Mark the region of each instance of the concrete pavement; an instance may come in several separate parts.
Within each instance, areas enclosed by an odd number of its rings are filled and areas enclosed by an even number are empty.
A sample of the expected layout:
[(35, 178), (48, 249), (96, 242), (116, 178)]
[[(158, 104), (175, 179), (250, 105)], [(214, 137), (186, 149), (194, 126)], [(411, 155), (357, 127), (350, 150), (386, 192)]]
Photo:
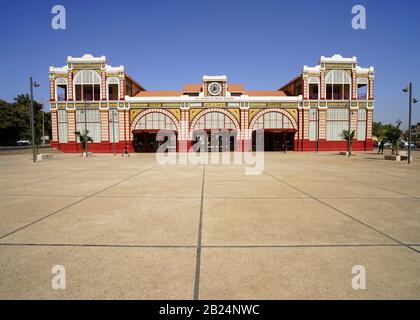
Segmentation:
[[(32, 164), (30, 154), (0, 156), (0, 299), (168, 299), (322, 299), (420, 299), (420, 153), (416, 152), (412, 165), (381, 160), (375, 153), (359, 153), (349, 159), (334, 153), (266, 153), (264, 173), (256, 176), (245, 176), (245, 165), (157, 165), (154, 154), (132, 154), (130, 158), (98, 154), (86, 160), (75, 154), (54, 154), (54, 160)], [(53, 290), (51, 268), (60, 264), (66, 269), (66, 290)], [(366, 290), (352, 289), (352, 268), (360, 264), (366, 269)]]

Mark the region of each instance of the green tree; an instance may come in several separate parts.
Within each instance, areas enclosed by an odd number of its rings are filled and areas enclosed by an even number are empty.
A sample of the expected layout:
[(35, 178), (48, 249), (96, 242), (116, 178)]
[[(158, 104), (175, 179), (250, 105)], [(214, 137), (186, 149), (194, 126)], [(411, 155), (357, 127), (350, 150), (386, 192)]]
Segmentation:
[(351, 155), (352, 147), (352, 145), (355, 135), (355, 130), (349, 131), (351, 130), (343, 130), (342, 134), (341, 132), (341, 137), (345, 140), (347, 141), (348, 153), (348, 157), (352, 156)]
[[(18, 95), (12, 103), (0, 100), (0, 145), (15, 145), (17, 140), (24, 138), (29, 139), (31, 138), (30, 123), (30, 100), (28, 95)], [(35, 130), (37, 138), (36, 143), (39, 143), (42, 133), (42, 105), (34, 100)], [(50, 131), (51, 125), (45, 124), (46, 132)]]
[(52, 138), (52, 128), (51, 117), (51, 113), (49, 112), (44, 112), (44, 125), (45, 135), (47, 135), (51, 141)]
[(372, 125), (372, 135), (376, 136), (377, 138), (380, 133), (380, 130), (382, 126), (382, 122), (373, 122)]
[(373, 136), (377, 137), (378, 141), (378, 142), (384, 139), (386, 135), (386, 125), (383, 125), (382, 122), (373, 122), (372, 128), (372, 132)]

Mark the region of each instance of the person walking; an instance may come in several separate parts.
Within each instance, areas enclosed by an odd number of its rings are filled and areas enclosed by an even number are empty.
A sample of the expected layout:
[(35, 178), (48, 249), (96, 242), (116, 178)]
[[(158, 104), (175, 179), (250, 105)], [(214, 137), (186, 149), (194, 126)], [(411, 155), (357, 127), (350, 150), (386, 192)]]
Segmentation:
[(283, 147), (282, 145), (284, 153), (285, 154), (286, 154), (287, 148), (287, 143), (285, 139), (283, 142)]
[(128, 155), (126, 156), (130, 157), (128, 150), (128, 146), (126, 143), (124, 149), (122, 156), (123, 157), (124, 155)]
[(378, 154), (383, 154), (384, 150), (384, 146), (385, 144), (384, 140), (381, 140), (381, 142), (379, 144)]

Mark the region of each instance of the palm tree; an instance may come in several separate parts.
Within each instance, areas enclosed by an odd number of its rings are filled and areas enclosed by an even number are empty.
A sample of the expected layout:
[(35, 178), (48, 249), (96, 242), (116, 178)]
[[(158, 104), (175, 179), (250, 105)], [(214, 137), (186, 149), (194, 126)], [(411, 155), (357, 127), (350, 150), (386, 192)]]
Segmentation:
[(402, 130), (400, 128), (401, 122), (399, 119), (396, 126), (390, 124), (386, 126), (387, 130), (386, 131), (386, 138), (391, 142), (392, 148), (392, 154), (398, 156), (399, 152), (399, 143), (401, 139), (402, 134)]
[(89, 135), (88, 137), (89, 130), (86, 130), (85, 133), (82, 134), (80, 131), (76, 131), (75, 134), (76, 136), (79, 140), (80, 141), (82, 150), (85, 151), (87, 146), (88, 142), (93, 142), (93, 140)]
[(347, 141), (348, 151), (348, 157), (352, 156), (351, 155), (351, 152), (353, 140), (355, 136), (355, 130), (349, 131), (351, 130), (343, 130), (342, 134), (341, 132), (341, 137), (345, 140)]

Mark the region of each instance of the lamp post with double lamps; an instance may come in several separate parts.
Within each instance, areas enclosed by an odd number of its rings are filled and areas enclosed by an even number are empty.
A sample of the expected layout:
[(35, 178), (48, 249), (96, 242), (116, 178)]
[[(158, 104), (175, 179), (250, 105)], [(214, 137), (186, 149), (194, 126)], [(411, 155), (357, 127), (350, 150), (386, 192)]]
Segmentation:
[(409, 121), (408, 140), (408, 164), (412, 163), (411, 162), (411, 147), (412, 135), (411, 129), (412, 109), (412, 104), (418, 102), (418, 100), (414, 98), (412, 98), (412, 83), (410, 82), (408, 87), (404, 88), (403, 91), (403, 92), (407, 93), (408, 91), (409, 95)]

